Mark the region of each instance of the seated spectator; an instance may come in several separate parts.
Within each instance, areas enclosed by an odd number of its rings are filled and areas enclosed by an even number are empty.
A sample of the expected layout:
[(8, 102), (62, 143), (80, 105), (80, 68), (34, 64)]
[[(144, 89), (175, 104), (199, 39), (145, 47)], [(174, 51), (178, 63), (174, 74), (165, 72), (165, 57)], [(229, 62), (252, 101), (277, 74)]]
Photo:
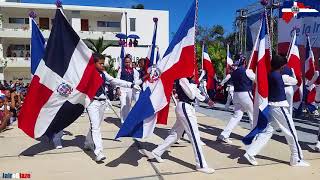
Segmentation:
[(16, 55), (15, 51), (12, 55), (12, 57), (17, 57), (17, 53)]
[(4, 130), (7, 126), (10, 120), (10, 114), (8, 108), (9, 110), (9, 108), (6, 101), (5, 102), (5, 98), (2, 94), (2, 96), (0, 96), (0, 132)]
[(26, 56), (26, 58), (29, 58), (30, 57), (30, 53), (31, 52), (27, 51)]
[(8, 89), (4, 91), (5, 96), (8, 103), (8, 107), (10, 107), (10, 124), (11, 124), (15, 121), (16, 121), (17, 116), (19, 109), (20, 111), (21, 106), (21, 102), (20, 93), (18, 93), (14, 90), (16, 89)]
[(137, 47), (138, 45), (138, 40), (136, 39), (135, 38), (133, 43), (134, 47)]
[(24, 53), (21, 49), (20, 53), (20, 57), (24, 57)]
[(132, 39), (130, 39), (129, 43), (129, 47), (132, 47), (133, 43)]

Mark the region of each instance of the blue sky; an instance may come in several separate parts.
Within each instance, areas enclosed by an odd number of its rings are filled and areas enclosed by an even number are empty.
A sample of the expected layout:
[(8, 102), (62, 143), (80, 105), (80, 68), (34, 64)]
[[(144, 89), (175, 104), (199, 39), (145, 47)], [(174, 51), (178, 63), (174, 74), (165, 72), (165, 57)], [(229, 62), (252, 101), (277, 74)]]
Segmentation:
[[(88, 5), (93, 6), (125, 7), (130, 7), (133, 5), (140, 3), (144, 4), (146, 9), (150, 9), (169, 10), (170, 16), (170, 32), (176, 32), (180, 23), (183, 19), (187, 11), (193, 0), (62, 0), (64, 5), (65, 4)], [(217, 24), (221, 24), (225, 29), (227, 33), (232, 32), (233, 28), (232, 24), (234, 20), (236, 10), (258, 1), (259, 0), (199, 0), (199, 24), (203, 26), (210, 27)], [(22, 2), (45, 3), (52, 3), (56, 0), (22, 0)]]

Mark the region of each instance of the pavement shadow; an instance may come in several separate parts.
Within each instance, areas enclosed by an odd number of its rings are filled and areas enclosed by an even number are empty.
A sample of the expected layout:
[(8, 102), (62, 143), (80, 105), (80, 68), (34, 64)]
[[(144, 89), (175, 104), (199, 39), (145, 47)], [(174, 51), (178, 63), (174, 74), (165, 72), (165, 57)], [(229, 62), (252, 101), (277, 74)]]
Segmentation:
[(105, 122), (109, 124), (113, 124), (119, 128), (122, 126), (121, 122), (119, 118), (110, 117), (106, 117), (104, 120)]
[[(22, 152), (21, 151), (20, 156), (33, 156), (50, 150), (54, 149), (54, 147), (47, 137), (43, 137), (39, 139), (40, 142), (34, 145), (33, 145)], [(62, 140), (62, 143), (63, 147), (78, 147), (82, 150), (85, 139), (85, 136), (81, 135), (77, 135), (74, 139), (70, 140)]]
[(110, 167), (116, 167), (120, 165), (121, 164), (127, 164), (136, 167), (139, 165), (138, 161), (144, 157), (146, 156), (140, 153), (138, 148), (136, 144), (137, 143), (133, 143), (130, 147), (128, 147), (126, 151), (119, 157), (118, 158), (113, 160), (105, 165), (105, 166)]
[(154, 134), (163, 139), (164, 140), (169, 134), (170, 129), (160, 128), (156, 127), (154, 131)]
[[(217, 137), (218, 136), (220, 135), (223, 130), (219, 128), (211, 126), (205, 125), (207, 124), (198, 123), (199, 127), (199, 131), (209, 134), (210, 134)], [(240, 135), (233, 133), (231, 133), (230, 138), (241, 140), (243, 137)]]
[[(172, 161), (183, 166), (187, 167), (191, 169), (195, 169), (195, 165), (184, 161), (183, 160), (170, 155), (170, 150), (168, 150), (160, 157), (165, 160)], [(149, 142), (140, 142), (138, 141), (136, 142), (139, 149), (143, 149), (150, 152), (156, 148), (158, 146), (154, 144)], [(182, 146), (178, 143), (173, 145), (169, 148), (178, 148), (185, 147), (187, 146)], [(148, 161), (155, 163), (157, 163), (158, 162), (154, 159), (149, 159)], [(190, 148), (192, 148), (191, 145)]]

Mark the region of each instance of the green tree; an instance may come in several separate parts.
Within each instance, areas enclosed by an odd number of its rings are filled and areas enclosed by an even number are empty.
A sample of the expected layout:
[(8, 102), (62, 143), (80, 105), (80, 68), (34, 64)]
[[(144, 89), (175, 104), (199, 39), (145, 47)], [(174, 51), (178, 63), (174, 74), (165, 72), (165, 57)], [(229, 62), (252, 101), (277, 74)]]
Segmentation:
[(208, 53), (216, 71), (217, 76), (221, 78), (224, 76), (226, 60), (227, 48), (227, 44), (230, 44), (232, 38), (231, 34), (229, 37), (229, 35), (225, 37), (225, 33), (224, 28), (220, 25), (215, 25), (210, 28), (202, 27), (200, 26), (197, 32), (196, 43), (196, 47), (198, 67), (201, 68), (202, 66), (202, 46), (203, 42), (207, 47), (208, 51)]
[(114, 66), (115, 61), (114, 57), (113, 59), (110, 55), (103, 54), (104, 51), (109, 47), (114, 45), (114, 42), (109, 42), (108, 44), (104, 43), (106, 42), (103, 37), (101, 37), (97, 40), (87, 39), (84, 41), (88, 47), (88, 48), (92, 50), (93, 52), (102, 54), (105, 56), (108, 63), (107, 62), (106, 70), (111, 76), (116, 77), (117, 73), (117, 71)]
[(105, 44), (104, 38), (103, 37), (99, 37), (101, 38), (98, 38), (98, 40), (86, 39), (85, 42), (89, 49), (91, 49), (93, 52), (102, 54), (105, 50), (106, 49), (114, 44), (110, 43), (111, 44)]
[(138, 4), (136, 5), (132, 5), (131, 8), (134, 9), (144, 9), (144, 5), (142, 4)]

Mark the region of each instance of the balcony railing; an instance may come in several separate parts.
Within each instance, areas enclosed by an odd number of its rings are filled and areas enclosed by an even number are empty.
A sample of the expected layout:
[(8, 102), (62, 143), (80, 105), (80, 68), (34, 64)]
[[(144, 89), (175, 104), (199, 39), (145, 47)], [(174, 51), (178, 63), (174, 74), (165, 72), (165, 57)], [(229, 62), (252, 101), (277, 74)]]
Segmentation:
[(31, 58), (29, 57), (5, 57), (5, 58), (1, 60), (0, 64), (3, 66), (10, 67), (30, 67), (31, 63)]

